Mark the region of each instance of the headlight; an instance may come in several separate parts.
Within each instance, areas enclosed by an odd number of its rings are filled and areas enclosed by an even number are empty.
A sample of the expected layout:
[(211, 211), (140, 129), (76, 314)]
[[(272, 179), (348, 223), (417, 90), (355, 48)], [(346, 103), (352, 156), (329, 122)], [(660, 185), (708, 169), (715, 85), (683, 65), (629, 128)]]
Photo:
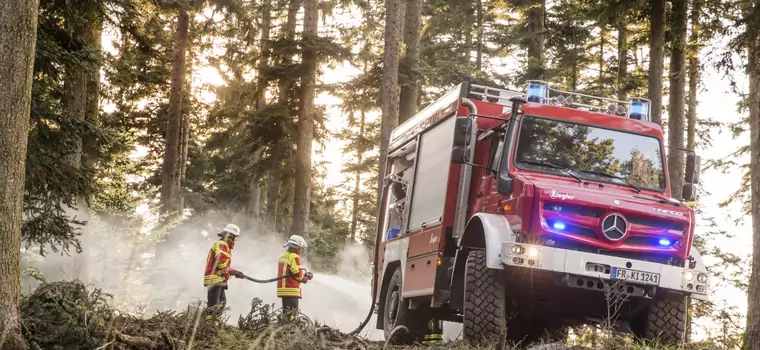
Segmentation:
[(705, 274), (700, 273), (699, 275), (698, 273), (697, 280), (698, 282), (703, 283), (707, 282), (707, 275)]
[(533, 257), (539, 256), (538, 255), (538, 249), (532, 247), (528, 249), (528, 256)]
[(684, 279), (688, 281), (692, 281), (694, 278), (694, 273), (691, 271), (686, 271), (684, 274)]
[(522, 246), (516, 245), (512, 247), (512, 253), (518, 255), (519, 255), (523, 254), (524, 250), (524, 249)]

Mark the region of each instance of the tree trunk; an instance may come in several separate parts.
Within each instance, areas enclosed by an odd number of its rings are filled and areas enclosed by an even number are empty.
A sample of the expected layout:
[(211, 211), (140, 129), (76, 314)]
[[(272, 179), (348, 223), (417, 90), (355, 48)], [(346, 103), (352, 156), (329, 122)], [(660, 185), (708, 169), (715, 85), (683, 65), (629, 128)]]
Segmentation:
[[(64, 74), (63, 109), (69, 118), (81, 121), (95, 122), (98, 116), (99, 106), (101, 53), (102, 47), (101, 39), (103, 24), (101, 15), (92, 9), (85, 9), (85, 21), (73, 21), (72, 36), (81, 39), (85, 46), (85, 50), (91, 50), (96, 53), (97, 57), (92, 68), (85, 70), (78, 66), (68, 66)], [(93, 155), (85, 152), (82, 138), (78, 134), (74, 134), (76, 146), (67, 161), (75, 168), (86, 167), (93, 167), (96, 161)], [(78, 279), (86, 283), (89, 281), (89, 271), (85, 253), (81, 252), (73, 256), (73, 269)], [(81, 196), (76, 199), (76, 210), (73, 214), (77, 219), (88, 223), (91, 219), (91, 212), (86, 198)], [(88, 243), (83, 241), (83, 250)]]
[(700, 1), (693, 1), (690, 16), (691, 26), (691, 30), (688, 51), (688, 67), (689, 83), (687, 119), (687, 149), (694, 150), (696, 146), (695, 136), (696, 133), (698, 88), (701, 77), (700, 70), (699, 54), (701, 49), (699, 42), (699, 35), (700, 26), (699, 22), (700, 10)]
[(295, 178), (293, 216), (293, 222), (291, 228), (291, 234), (305, 235), (308, 227), (311, 198), (311, 158), (314, 127), (314, 118), (315, 110), (314, 106), (317, 63), (317, 56), (315, 43), (318, 38), (318, 0), (305, 0), (304, 5), (304, 20), (303, 39), (306, 45), (303, 54), (303, 73), (301, 77), (300, 105), (298, 125), (298, 135), (295, 165)]
[(600, 23), (600, 40), (599, 47), (600, 51), (599, 56), (599, 64), (598, 81), (600, 92), (604, 90), (604, 62), (605, 64), (604, 55), (604, 46), (605, 34), (606, 32), (603, 23)]
[(685, 61), (687, 18), (687, 0), (672, 0), (673, 6), (673, 11), (671, 27), (673, 34), (669, 76), (670, 91), (669, 98), (668, 143), (670, 147), (668, 158), (668, 168), (670, 173), (671, 197), (681, 199), (685, 166), (683, 152), (675, 148), (684, 148), (684, 118), (685, 96), (685, 80), (686, 76)]
[[(380, 147), (377, 197), (379, 202), (386, 172), (385, 165), (388, 152), (391, 131), (398, 125), (399, 111), (399, 95), (398, 76), (399, 62), (398, 58), (399, 42), (399, 36), (401, 24), (402, 0), (386, 0), (386, 18), (384, 38), (383, 67), (383, 78), (381, 88), (381, 143)], [(378, 207), (382, 204), (378, 203)]]
[(421, 0), (408, 0), (406, 3), (404, 29), (404, 41), (406, 48), (405, 54), (400, 67), (402, 69), (401, 76), (406, 80), (402, 83), (400, 95), (399, 114), (399, 123), (402, 123), (410, 118), (416, 113), (417, 109), (418, 92), (420, 86), (419, 82), (418, 67), (420, 51), (420, 36), (421, 14), (422, 7)]
[(476, 9), (476, 26), (477, 36), (476, 59), (476, 68), (477, 72), (482, 72), (483, 48), (483, 38), (484, 34), (483, 23), (483, 0), (477, 0)]
[[(472, 45), (473, 40), (472, 36), (474, 19), (475, 14), (472, 5), (472, 0), (466, 0), (461, 3), (461, 10), (465, 20), (462, 28), (464, 36), (464, 46), (462, 50), (464, 64), (469, 64), (471, 61), (471, 55), (473, 44)], [(419, 1), (417, 0), (406, 0), (406, 11), (405, 15), (408, 19), (409, 13), (409, 3), (412, 1)], [(400, 115), (400, 122), (403, 122)], [(404, 32), (408, 29), (404, 28)]]
[[(271, 22), (271, 1), (264, 1), (262, 9), (262, 25), (259, 46), (261, 51), (261, 55), (258, 67), (258, 73), (260, 75), (257, 81), (257, 87), (256, 110), (259, 112), (266, 108), (266, 97), (269, 81), (264, 77), (263, 72), (269, 67), (269, 54), (268, 41), (270, 36)], [(257, 174), (257, 176), (250, 176), (249, 193), (249, 204), (248, 202), (249, 214), (257, 224), (261, 213), (260, 207), (261, 195), (261, 182), (263, 177)], [(263, 150), (263, 148), (260, 148), (252, 154), (252, 163), (255, 164), (260, 161)]]
[(527, 79), (541, 79), (544, 73), (543, 56), (545, 9), (545, 0), (536, 0), (531, 2), (530, 8), (528, 12), (528, 29), (530, 38), (528, 48), (528, 64)]
[[(351, 236), (351, 243), (356, 243), (359, 206), (359, 199), (361, 191), (361, 172), (358, 168), (355, 173), (354, 186), (354, 191), (352, 201), (352, 219), (350, 228)], [(360, 113), (359, 135), (364, 135), (366, 116), (366, 111), (362, 110)], [(357, 150), (357, 157), (356, 164), (362, 164), (364, 153), (362, 150)], [(366, 73), (366, 67), (365, 69), (365, 75)]]
[(178, 185), (179, 176), (178, 161), (181, 138), (183, 90), (184, 89), (186, 52), (189, 29), (189, 16), (185, 10), (179, 10), (174, 46), (172, 64), (171, 87), (165, 141), (165, 151), (162, 170), (161, 207), (162, 214), (168, 214), (170, 219), (182, 214), (179, 202), (180, 189)]
[(650, 22), (651, 28), (649, 40), (649, 51), (650, 59), (648, 77), (648, 98), (651, 102), (651, 121), (660, 124), (662, 123), (662, 105), (663, 83), (665, 48), (665, 0), (650, 0), (651, 13)]
[[(284, 140), (272, 145), (271, 160), (274, 165), (269, 174), (267, 184), (267, 212), (265, 221), (268, 229), (272, 232), (276, 232), (278, 224), (280, 194), (280, 190), (282, 183), (282, 163), (283, 157), (286, 153), (287, 144)], [(287, 40), (294, 40), (297, 21), (297, 15), (300, 8), (301, 0), (290, 0), (288, 6), (287, 19), (282, 31), (281, 37)], [(289, 97), (289, 93), (293, 83), (292, 79), (288, 78), (278, 80), (278, 103), (285, 106), (288, 104)], [(288, 65), (292, 63), (292, 57), (284, 54), (281, 58), (282, 65)]]
[(0, 134), (0, 178), (4, 179), (0, 183), (0, 246), (4, 248), (0, 253), (0, 328), (0, 349), (28, 349), (21, 333), (19, 310), (20, 288), (20, 263), (22, 211), (32, 84), (32, 75), (35, 56), (38, 12), (38, 0), (18, 0), (16, 1), (0, 1), (0, 68)]
[[(88, 112), (88, 93), (87, 88), (90, 72), (79, 65), (74, 64), (64, 66), (64, 72), (62, 97), (61, 101), (64, 115), (69, 119), (79, 122), (85, 120)], [(83, 145), (81, 137), (77, 131), (72, 134), (75, 145), (66, 158), (67, 163), (77, 170), (81, 165)], [(87, 24), (77, 23), (76, 19), (70, 21), (69, 29), (73, 37), (80, 40), (84, 43), (89, 44), (92, 33), (89, 29)], [(85, 46), (84, 49), (90, 49)], [(83, 14), (87, 16), (90, 14)]]
[[(191, 123), (190, 122), (191, 96), (193, 95), (191, 79), (184, 79), (184, 88), (182, 96), (183, 102), (181, 107), (182, 111), (180, 115), (180, 135), (178, 147), (178, 154), (176, 167), (178, 174), (175, 183), (177, 190), (177, 202), (180, 213), (185, 208), (184, 195), (182, 192), (183, 186), (185, 182), (188, 162), (188, 155)], [(188, 32), (188, 38), (186, 46), (186, 59), (185, 76), (192, 77), (194, 58), (195, 60), (195, 52), (192, 45), (193, 39)]]
[(748, 20), (746, 26), (746, 41), (748, 61), (747, 70), (749, 81), (749, 89), (748, 102), (750, 115), (751, 149), (750, 173), (751, 179), (751, 204), (753, 235), (753, 256), (748, 291), (748, 306), (744, 344), (745, 348), (749, 350), (755, 350), (760, 349), (760, 18), (756, 14), (760, 9), (760, 1), (746, 1), (745, 16)]
[(628, 62), (627, 55), (628, 51), (627, 40), (628, 32), (626, 26), (625, 16), (618, 25), (618, 61), (617, 84), (617, 88), (618, 100), (625, 101), (627, 100), (627, 85), (626, 81), (627, 77), (627, 70)]
[(272, 151), (271, 158), (275, 162), (267, 180), (267, 204), (265, 222), (266, 228), (273, 233), (277, 231), (278, 213), (279, 202), (280, 200), (279, 195), (282, 171), (282, 166), (280, 162), (282, 158), (283, 150), (283, 146), (275, 146)]

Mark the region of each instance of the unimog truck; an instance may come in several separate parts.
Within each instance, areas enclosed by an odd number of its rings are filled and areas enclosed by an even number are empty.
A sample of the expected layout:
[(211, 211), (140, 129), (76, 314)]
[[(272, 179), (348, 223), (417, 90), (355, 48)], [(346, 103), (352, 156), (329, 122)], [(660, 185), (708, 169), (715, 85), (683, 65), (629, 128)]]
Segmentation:
[[(527, 81), (525, 91), (514, 91), (467, 83), (456, 86), (392, 131), (382, 186), (375, 257), (376, 271), (372, 283), (378, 329), (384, 329), (386, 336), (401, 325), (406, 329), (393, 337), (400, 342), (421, 341), (431, 317), (463, 323), (463, 336), (474, 343), (502, 338), (511, 341), (562, 340), (571, 328), (602, 323), (641, 338), (670, 343), (683, 342), (687, 328), (687, 307), (690, 299), (706, 300), (710, 292), (710, 277), (699, 253), (693, 246), (696, 213), (684, 203), (696, 201), (701, 159), (691, 150), (667, 148), (660, 125), (649, 121), (650, 101), (639, 98), (623, 101), (558, 90), (541, 81)], [(672, 199), (666, 154), (674, 151), (685, 160), (683, 198)]]

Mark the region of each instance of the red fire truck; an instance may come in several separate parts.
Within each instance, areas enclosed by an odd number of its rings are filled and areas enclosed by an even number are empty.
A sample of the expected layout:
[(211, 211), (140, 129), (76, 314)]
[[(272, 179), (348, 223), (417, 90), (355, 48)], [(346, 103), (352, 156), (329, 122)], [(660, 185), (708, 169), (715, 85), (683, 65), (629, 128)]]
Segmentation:
[(701, 159), (690, 150), (668, 150), (685, 156), (686, 166), (682, 200), (672, 199), (662, 128), (649, 120), (649, 100), (637, 98), (621, 101), (558, 90), (541, 81), (529, 81), (524, 93), (466, 83), (458, 85), (392, 131), (379, 212), (373, 290), (378, 329), (384, 329), (387, 338), (398, 326), (405, 326), (404, 336), (392, 337), (403, 342), (420, 341), (431, 318), (463, 323), (463, 336), (474, 343), (498, 337), (511, 341), (532, 341), (548, 336), (557, 339), (567, 336), (568, 328), (606, 322), (641, 339), (654, 339), (670, 343), (684, 341), (688, 299), (706, 300), (710, 291), (710, 277), (699, 253), (692, 247), (696, 213), (683, 203), (695, 200)]

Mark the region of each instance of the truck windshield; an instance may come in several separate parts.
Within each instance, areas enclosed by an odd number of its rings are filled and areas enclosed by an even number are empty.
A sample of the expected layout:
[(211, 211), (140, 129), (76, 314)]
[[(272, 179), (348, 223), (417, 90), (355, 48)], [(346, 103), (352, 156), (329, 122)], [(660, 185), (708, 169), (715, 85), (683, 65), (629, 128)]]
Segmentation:
[[(551, 119), (529, 116), (525, 116), (522, 121), (515, 157), (515, 163), (518, 168), (567, 176), (561, 169), (568, 169), (578, 176), (596, 181), (616, 183), (622, 186), (637, 187), (661, 191), (665, 189), (665, 177), (660, 142), (657, 138), (642, 135)], [(559, 167), (542, 166), (541, 163), (555, 164)]]

